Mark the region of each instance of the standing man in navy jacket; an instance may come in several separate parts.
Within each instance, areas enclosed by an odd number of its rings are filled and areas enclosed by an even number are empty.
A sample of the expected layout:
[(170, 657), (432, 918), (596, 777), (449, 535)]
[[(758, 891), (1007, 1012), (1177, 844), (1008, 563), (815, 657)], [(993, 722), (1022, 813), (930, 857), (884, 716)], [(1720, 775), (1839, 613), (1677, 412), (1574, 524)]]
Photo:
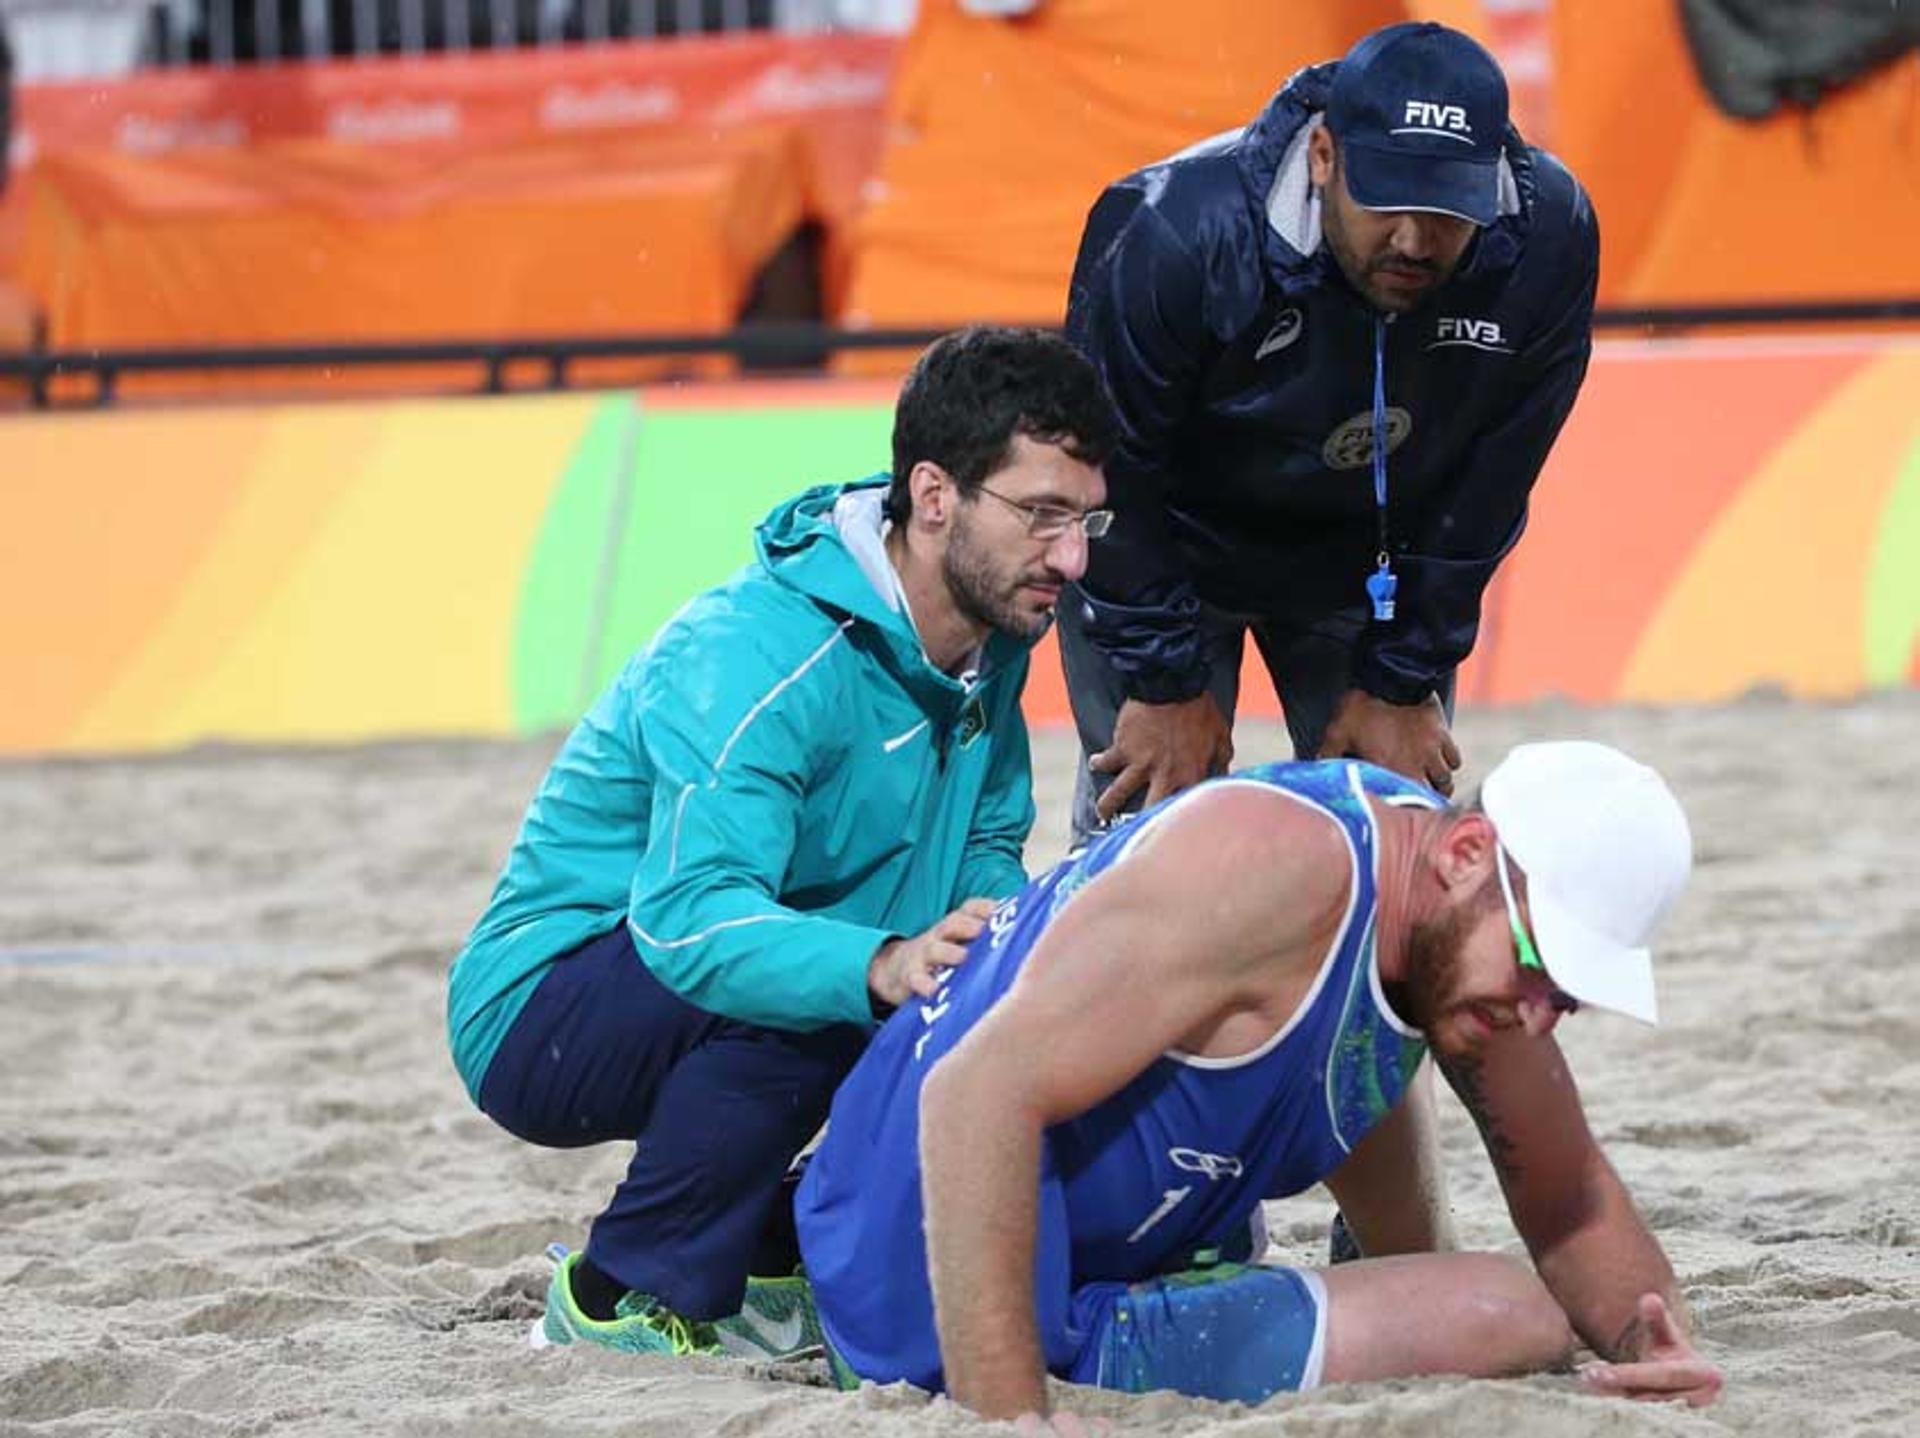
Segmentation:
[(1449, 730), (1455, 669), (1475, 644), (1483, 590), (1524, 529), (1529, 492), (1581, 386), (1589, 358), (1599, 236), (1586, 192), (1554, 156), (1526, 144), (1508, 122), (1506, 81), (1491, 56), (1467, 36), (1434, 24), (1399, 24), (1371, 34), (1343, 58), (1298, 72), (1254, 122), (1113, 183), (1091, 210), (1071, 285), (1066, 331), (1102, 374), (1123, 419), (1121, 448), (1106, 467), (1116, 519), (1078, 592), (1061, 605), (1061, 643), (1084, 758), (1075, 800), (1075, 836), (1228, 766), (1242, 647), (1250, 630), (1276, 683), (1297, 756), (1363, 757), (1448, 793), (1461, 757)]

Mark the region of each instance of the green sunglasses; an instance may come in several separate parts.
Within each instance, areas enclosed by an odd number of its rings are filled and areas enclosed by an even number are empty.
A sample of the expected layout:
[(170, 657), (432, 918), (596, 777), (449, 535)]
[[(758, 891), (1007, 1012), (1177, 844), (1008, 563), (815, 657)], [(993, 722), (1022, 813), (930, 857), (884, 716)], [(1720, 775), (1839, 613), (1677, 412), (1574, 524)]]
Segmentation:
[[(1503, 845), (1496, 843), (1497, 867), (1500, 885), (1516, 948), (1517, 961), (1522, 968), (1547, 973), (1546, 967), (1531, 936), (1522, 921), (1510, 877), (1508, 857)], [(1555, 986), (1550, 1001), (1556, 1011), (1569, 1014), (1577, 1011), (1580, 1006), (1578, 999)]]

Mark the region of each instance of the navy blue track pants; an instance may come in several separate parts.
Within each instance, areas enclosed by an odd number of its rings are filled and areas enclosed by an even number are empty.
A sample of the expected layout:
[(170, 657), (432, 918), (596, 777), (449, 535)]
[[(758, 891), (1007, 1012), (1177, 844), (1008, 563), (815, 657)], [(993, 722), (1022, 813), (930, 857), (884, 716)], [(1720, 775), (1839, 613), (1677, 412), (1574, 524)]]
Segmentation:
[(786, 1167), (825, 1121), (833, 1092), (863, 1050), (869, 1031), (850, 1024), (804, 1033), (767, 1029), (723, 1018), (692, 1005), (661, 984), (641, 961), (624, 924), (556, 961), (499, 1047), (481, 1086), (480, 1108), (515, 1136), (545, 1147), (577, 1147), (618, 1140), (635, 1140), (636, 1154), (609, 1204), (592, 1224), (585, 1255), (608, 1274), (694, 1320), (723, 1317), (739, 1310), (748, 1271), (763, 1271), (791, 1228)]

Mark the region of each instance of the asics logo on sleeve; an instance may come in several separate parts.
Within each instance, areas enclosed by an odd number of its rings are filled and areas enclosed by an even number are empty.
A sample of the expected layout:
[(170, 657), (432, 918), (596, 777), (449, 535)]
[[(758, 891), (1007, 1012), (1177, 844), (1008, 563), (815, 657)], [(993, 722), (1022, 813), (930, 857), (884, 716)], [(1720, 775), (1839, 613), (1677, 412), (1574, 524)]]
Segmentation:
[(1304, 329), (1304, 315), (1298, 307), (1290, 307), (1281, 311), (1272, 327), (1256, 349), (1254, 358), (1256, 362), (1272, 354), (1290, 347), (1299, 339)]

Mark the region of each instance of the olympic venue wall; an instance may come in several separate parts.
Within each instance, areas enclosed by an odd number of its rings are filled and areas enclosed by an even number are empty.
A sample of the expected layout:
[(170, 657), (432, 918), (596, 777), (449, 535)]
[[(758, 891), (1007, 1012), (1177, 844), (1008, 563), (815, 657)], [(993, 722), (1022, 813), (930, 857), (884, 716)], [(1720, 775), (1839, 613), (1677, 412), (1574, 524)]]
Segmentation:
[[(68, 413), (0, 418), (0, 755), (76, 754), (164, 749), (203, 741), (328, 742), (434, 734), (513, 735), (563, 728), (684, 598), (749, 558), (751, 524), (801, 486), (873, 473), (887, 465), (892, 383), (844, 380), (660, 386), (613, 393)], [(1708, 702), (1766, 687), (1809, 697), (1920, 682), (1920, 342), (1907, 337), (1782, 341), (1602, 342), (1580, 403), (1536, 490), (1530, 528), (1489, 593), (1480, 645), (1462, 676), (1462, 703), (1508, 703), (1556, 695), (1579, 701)], [(1058, 660), (1049, 640), (1036, 657), (1026, 705), (1036, 725), (1067, 720)], [(1276, 713), (1270, 687), (1249, 669), (1244, 712)]]

